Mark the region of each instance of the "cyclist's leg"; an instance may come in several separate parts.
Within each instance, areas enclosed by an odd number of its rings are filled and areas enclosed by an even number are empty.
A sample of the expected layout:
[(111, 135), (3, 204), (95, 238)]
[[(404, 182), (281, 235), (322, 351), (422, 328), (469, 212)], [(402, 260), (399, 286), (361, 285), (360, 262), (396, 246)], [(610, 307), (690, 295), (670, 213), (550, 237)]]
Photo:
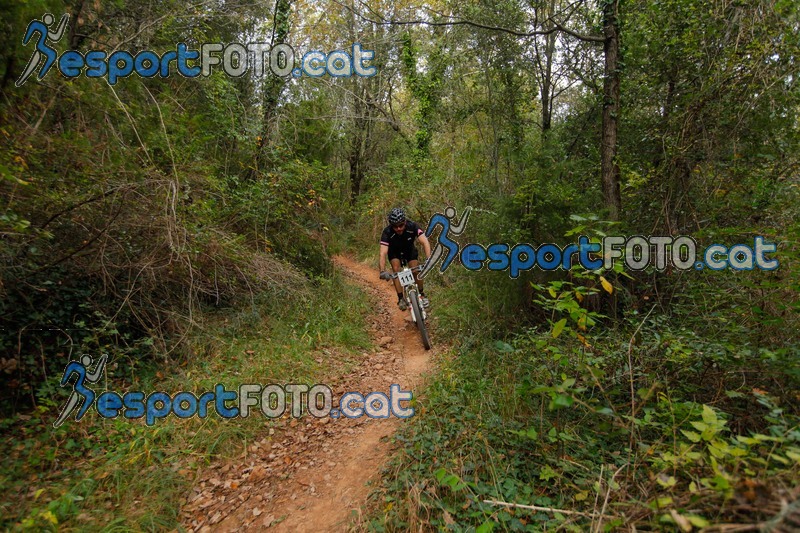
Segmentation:
[[(415, 267), (419, 265), (418, 258), (418, 252), (415, 246), (411, 253), (410, 258), (408, 263), (411, 268)], [(424, 295), (424, 284), (423, 280), (419, 278), (419, 270), (414, 271), (414, 275), (417, 285), (419, 289), (420, 295)]]
[[(402, 311), (406, 311), (408, 306), (405, 299), (402, 286), (397, 278), (395, 278), (394, 283), (397, 294), (398, 299), (397, 303), (400, 310)], [(392, 268), (395, 273), (400, 271), (402, 267), (403, 259), (401, 254), (401, 257), (395, 257), (390, 259), (390, 261)]]
[[(393, 272), (398, 273), (401, 269), (401, 261), (399, 257), (390, 257), (390, 262)], [(393, 280), (396, 291), (400, 297), (403, 292), (402, 287), (398, 279), (396, 278)]]
[[(427, 308), (429, 305), (429, 301), (425, 294), (424, 289), (424, 284), (423, 280), (419, 276), (419, 270), (414, 271), (414, 275), (423, 307)], [(418, 252), (415, 246), (411, 255), (411, 259), (409, 260), (409, 264), (412, 268), (419, 265), (418, 258)]]

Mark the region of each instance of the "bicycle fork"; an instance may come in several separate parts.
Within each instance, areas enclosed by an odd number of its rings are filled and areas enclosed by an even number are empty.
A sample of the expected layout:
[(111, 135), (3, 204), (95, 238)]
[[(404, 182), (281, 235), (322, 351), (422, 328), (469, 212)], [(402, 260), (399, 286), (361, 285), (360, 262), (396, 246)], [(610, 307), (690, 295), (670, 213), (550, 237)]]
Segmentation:
[(412, 319), (415, 323), (421, 318), (416, 316), (414, 312), (415, 306), (411, 305), (411, 299), (414, 299), (418, 304), (417, 308), (419, 309), (422, 315), (421, 319), (424, 321), (427, 318), (425, 309), (423, 307), (416, 290), (412, 289), (407, 292), (407, 298), (409, 301), (409, 307), (412, 317)]

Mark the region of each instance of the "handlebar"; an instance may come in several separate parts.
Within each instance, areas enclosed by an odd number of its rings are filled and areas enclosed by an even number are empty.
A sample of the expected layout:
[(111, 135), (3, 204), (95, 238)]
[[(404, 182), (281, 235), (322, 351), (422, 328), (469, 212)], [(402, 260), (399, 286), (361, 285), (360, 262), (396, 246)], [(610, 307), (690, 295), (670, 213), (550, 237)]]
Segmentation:
[[(394, 279), (398, 277), (398, 272), (392, 272), (384, 271), (380, 273), (380, 278), (384, 280), (389, 280)], [(414, 267), (408, 267), (412, 272), (420, 270), (425, 267), (425, 262), (424, 262)]]

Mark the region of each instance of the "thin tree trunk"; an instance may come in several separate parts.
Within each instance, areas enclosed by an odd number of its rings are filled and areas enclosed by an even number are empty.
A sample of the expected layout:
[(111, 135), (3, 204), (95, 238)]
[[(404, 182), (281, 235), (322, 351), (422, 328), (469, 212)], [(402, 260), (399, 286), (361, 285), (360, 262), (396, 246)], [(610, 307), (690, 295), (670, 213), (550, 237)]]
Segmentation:
[[(366, 127), (370, 117), (370, 95), (369, 90), (364, 88), (370, 81), (351, 79), (351, 86), (353, 98), (353, 131), (348, 159), (349, 165), (349, 173), (351, 189), (350, 200), (351, 206), (355, 203), (361, 192), (361, 186), (364, 174), (365, 160), (367, 156), (365, 148), (369, 143), (369, 132)], [(348, 31), (350, 42), (356, 42), (360, 41), (357, 30), (357, 21), (355, 15), (356, 11), (351, 0), (349, 10), (351, 14), (348, 20)]]
[[(277, 108), (285, 86), (285, 80), (271, 73), (267, 77), (264, 89), (263, 108), (263, 117), (261, 137), (257, 151), (254, 165), (249, 174), (251, 179), (255, 179), (259, 171), (269, 165), (270, 161), (269, 153), (271, 148), (275, 119), (277, 115)], [(271, 49), (280, 44), (285, 43), (289, 33), (291, 8), (291, 0), (276, 0), (273, 35), (270, 45)]]
[(71, 24), (70, 23), (69, 37), (68, 35), (70, 49), (73, 50), (77, 49), (82, 43), (85, 37), (81, 34), (83, 33), (79, 27), (79, 23), (83, 10), (85, 0), (81, 0), (71, 14), (70, 20)]
[(351, 138), (350, 152), (348, 157), (350, 182), (351, 188), (350, 203), (354, 204), (361, 191), (361, 185), (364, 173), (364, 160), (365, 126), (367, 121), (365, 115), (365, 107), (361, 99), (365, 91), (359, 92), (354, 87), (354, 115), (353, 132)]
[(620, 182), (620, 171), (616, 162), (618, 118), (620, 90), (620, 81), (618, 68), (619, 50), (618, 0), (605, 0), (603, 7), (605, 69), (604, 74), (602, 125), (601, 158), (602, 187), (604, 203), (609, 211), (609, 219), (618, 221), (621, 211)]
[[(552, 81), (553, 57), (554, 56), (557, 33), (553, 32), (546, 36), (545, 45), (545, 62), (541, 88), (542, 108), (542, 138), (546, 137), (551, 128), (552, 114), (552, 96), (553, 92)], [(552, 0), (549, 5), (548, 17), (552, 16), (555, 10), (555, 0)]]

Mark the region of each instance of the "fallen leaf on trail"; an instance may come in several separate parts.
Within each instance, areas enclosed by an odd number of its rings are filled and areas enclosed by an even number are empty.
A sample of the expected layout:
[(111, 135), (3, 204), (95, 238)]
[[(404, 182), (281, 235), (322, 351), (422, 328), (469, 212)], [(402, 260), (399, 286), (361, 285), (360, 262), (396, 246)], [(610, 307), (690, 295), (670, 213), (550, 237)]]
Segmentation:
[(265, 469), (261, 466), (255, 466), (250, 474), (249, 479), (252, 481), (257, 481), (264, 478), (266, 475)]

